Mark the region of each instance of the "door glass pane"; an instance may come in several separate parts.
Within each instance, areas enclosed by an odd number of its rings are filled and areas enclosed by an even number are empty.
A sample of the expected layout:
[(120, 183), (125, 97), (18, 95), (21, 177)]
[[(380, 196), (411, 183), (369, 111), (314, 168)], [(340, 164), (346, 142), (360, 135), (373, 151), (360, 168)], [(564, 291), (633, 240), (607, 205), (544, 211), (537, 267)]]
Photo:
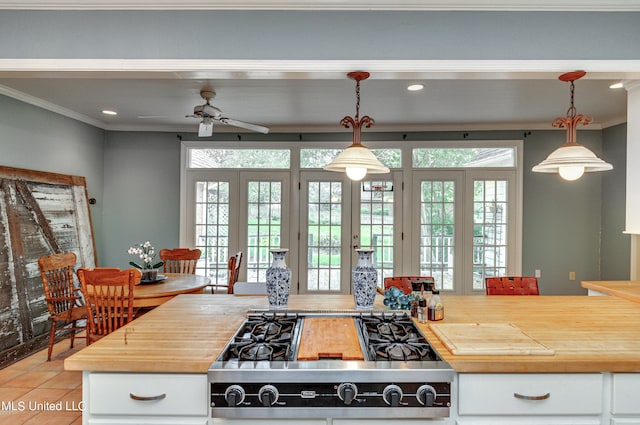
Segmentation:
[(475, 180), (474, 185), (474, 199), (473, 222), (474, 231), (473, 244), (473, 290), (484, 290), (486, 277), (497, 276), (505, 276), (507, 269), (507, 180)]
[(394, 230), (394, 189), (392, 181), (366, 181), (361, 184), (360, 209), (360, 245), (365, 248), (371, 247), (374, 251), (373, 260), (374, 266), (378, 272), (378, 286), (383, 287), (384, 277), (393, 276)]
[(195, 228), (195, 246), (201, 250), (202, 254), (196, 268), (196, 274), (208, 276), (213, 284), (226, 284), (228, 278), (227, 267), (227, 261), (229, 257), (229, 182), (223, 181), (196, 181)]
[(266, 282), (266, 270), (271, 264), (270, 249), (281, 247), (281, 200), (282, 184), (278, 181), (248, 181), (247, 226), (247, 282)]
[(342, 194), (342, 183), (333, 181), (314, 181), (308, 182), (307, 219), (307, 291), (339, 291), (341, 287), (340, 283), (341, 249), (342, 242), (341, 238)]
[(455, 181), (422, 181), (420, 191), (420, 275), (425, 276), (431, 276), (435, 279), (436, 287), (447, 290), (454, 290), (454, 281), (455, 221)]

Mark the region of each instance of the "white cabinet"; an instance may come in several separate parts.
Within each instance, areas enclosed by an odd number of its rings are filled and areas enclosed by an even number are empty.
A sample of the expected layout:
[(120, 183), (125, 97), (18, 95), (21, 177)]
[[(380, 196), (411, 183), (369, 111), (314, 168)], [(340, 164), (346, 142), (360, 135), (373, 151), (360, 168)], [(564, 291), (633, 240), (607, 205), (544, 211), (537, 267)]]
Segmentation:
[(612, 379), (611, 412), (612, 416), (611, 425), (640, 425), (640, 374), (634, 373), (614, 373)]
[(83, 391), (86, 404), (83, 416), (83, 425), (126, 425), (131, 424), (142, 425), (146, 424), (163, 425), (206, 425), (209, 415), (207, 374), (169, 374), (133, 373), (94, 373), (85, 372), (83, 376)]
[(578, 425), (591, 425), (600, 424), (603, 410), (604, 392), (603, 377), (600, 373), (578, 374), (478, 374), (460, 373), (458, 377), (457, 410), (456, 423), (460, 425), (486, 425), (490, 424), (555, 425), (569, 424)]

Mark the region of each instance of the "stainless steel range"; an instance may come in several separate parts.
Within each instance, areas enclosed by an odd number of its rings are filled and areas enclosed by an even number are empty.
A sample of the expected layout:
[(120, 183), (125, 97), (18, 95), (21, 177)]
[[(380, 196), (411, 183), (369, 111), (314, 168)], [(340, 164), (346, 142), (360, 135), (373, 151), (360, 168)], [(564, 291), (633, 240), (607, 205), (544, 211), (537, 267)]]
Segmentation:
[[(451, 382), (455, 374), (450, 366), (440, 358), (407, 314), (383, 312), (250, 312), (247, 319), (216, 361), (209, 368), (212, 417), (234, 418), (424, 418), (449, 416)], [(334, 358), (334, 354), (321, 354), (318, 360), (299, 360), (298, 355), (305, 328), (305, 320), (311, 324), (311, 317), (342, 317), (354, 322), (363, 360), (346, 360)], [(322, 341), (316, 341), (314, 345), (322, 345)]]

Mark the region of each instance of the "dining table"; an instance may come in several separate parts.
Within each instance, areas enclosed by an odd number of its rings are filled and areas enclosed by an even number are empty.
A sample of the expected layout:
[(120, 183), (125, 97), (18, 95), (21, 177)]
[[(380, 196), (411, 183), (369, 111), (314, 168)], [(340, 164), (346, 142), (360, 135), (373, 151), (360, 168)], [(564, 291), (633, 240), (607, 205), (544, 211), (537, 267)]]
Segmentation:
[(133, 308), (151, 308), (156, 307), (168, 301), (174, 297), (181, 294), (198, 294), (203, 293), (204, 288), (211, 282), (209, 277), (192, 274), (168, 273), (158, 274), (159, 280), (155, 282), (142, 282), (134, 287)]

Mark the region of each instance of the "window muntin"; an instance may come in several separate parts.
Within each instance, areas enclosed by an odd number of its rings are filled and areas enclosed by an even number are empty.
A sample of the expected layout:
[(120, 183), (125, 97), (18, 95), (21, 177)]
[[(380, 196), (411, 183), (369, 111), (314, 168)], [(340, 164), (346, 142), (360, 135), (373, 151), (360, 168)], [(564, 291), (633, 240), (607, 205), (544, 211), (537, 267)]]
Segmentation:
[(247, 281), (252, 282), (266, 282), (266, 271), (271, 262), (270, 249), (281, 247), (282, 219), (282, 183), (278, 181), (248, 181), (247, 186), (248, 191), (247, 198), (247, 253), (246, 257)]
[(419, 259), (420, 275), (433, 277), (439, 289), (454, 290), (455, 248), (456, 217), (455, 212), (456, 185), (454, 180), (429, 180), (420, 182), (420, 226)]
[(229, 181), (196, 181), (195, 216), (195, 247), (201, 249), (202, 253), (196, 269), (196, 274), (208, 276), (213, 284), (226, 284), (228, 280), (227, 262), (229, 257), (229, 226), (230, 200)]
[(360, 243), (362, 247), (370, 247), (374, 250), (373, 261), (378, 274), (378, 286), (383, 287), (384, 278), (394, 276), (394, 193), (395, 189), (392, 180), (363, 181), (360, 187)]
[(342, 183), (338, 181), (309, 181), (308, 185), (307, 210), (307, 291), (341, 291), (341, 257), (342, 235)]
[(485, 277), (504, 276), (507, 272), (507, 260), (508, 240), (507, 235), (508, 223), (507, 180), (474, 180), (473, 223), (473, 290), (480, 290), (485, 289)]

